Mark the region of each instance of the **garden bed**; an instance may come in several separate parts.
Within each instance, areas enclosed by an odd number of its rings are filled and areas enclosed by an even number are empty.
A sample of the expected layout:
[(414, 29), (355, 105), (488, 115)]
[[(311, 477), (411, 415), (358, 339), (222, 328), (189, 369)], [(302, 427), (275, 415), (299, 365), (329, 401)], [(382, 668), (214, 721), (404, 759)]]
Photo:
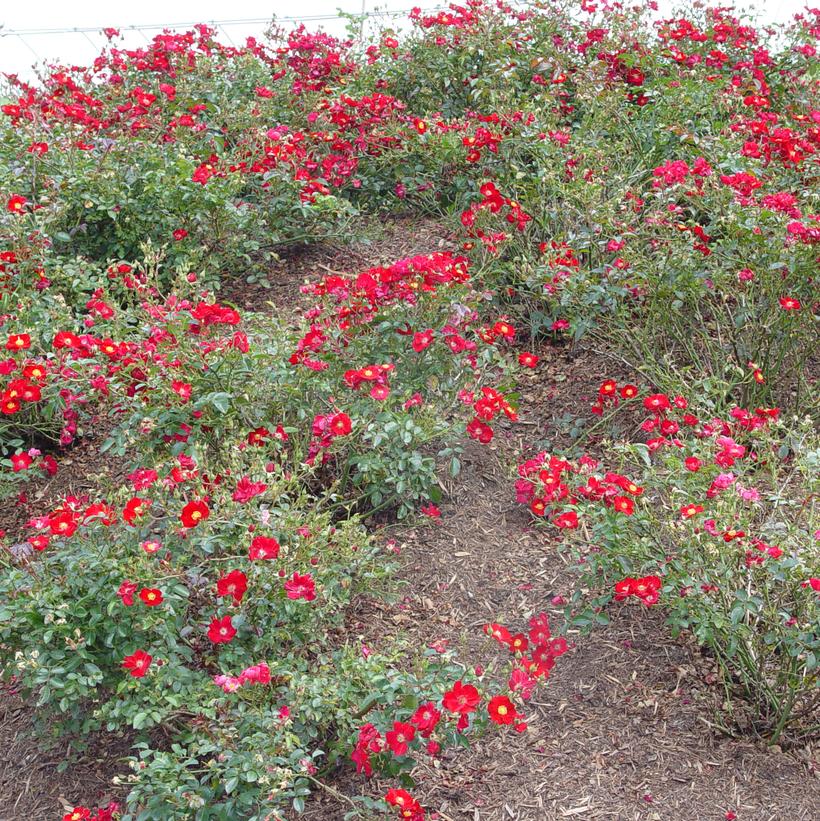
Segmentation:
[(75, 821), (436, 821), (536, 821), (561, 818), (808, 819), (816, 803), (820, 692), (820, 439), (818, 297), (820, 99), (816, 77), (820, 15), (815, 9), (777, 30), (698, 4), (669, 20), (645, 8), (517, 6), (474, 0), (431, 15), (413, 9), (408, 32), (380, 31), (349, 43), (303, 27), (228, 46), (205, 24), (124, 49), (114, 28), (92, 67), (49, 67), (31, 86), (9, 75), (0, 85), (0, 588), (0, 798), (13, 817)]
[[(720, 698), (715, 665), (691, 641), (671, 639), (660, 615), (625, 609), (613, 623), (577, 640), (551, 677), (549, 687), (532, 701), (528, 732), (484, 739), (470, 751), (457, 751), (419, 769), (419, 799), (444, 820), (535, 821), (566, 818), (717, 819), (732, 811), (741, 819), (812, 819), (817, 788), (817, 749), (809, 746), (787, 752), (723, 734), (712, 725)], [(536, 349), (542, 365), (521, 382), (522, 399), (529, 411), (490, 447), (469, 446), (460, 478), (448, 481), (441, 519), (406, 525), (372, 523), (377, 539), (396, 544), (400, 586), (392, 603), (361, 594), (347, 616), (348, 639), (376, 649), (400, 634), (417, 645), (455, 648), (465, 664), (485, 666), (498, 661), (481, 629), (488, 621), (511, 621), (547, 606), (556, 595), (569, 596), (576, 578), (549, 538), (532, 528), (532, 521), (509, 496), (509, 464), (533, 438), (568, 443), (568, 425), (579, 408), (595, 401), (600, 383), (614, 373), (598, 355), (549, 344)], [(125, 797), (126, 787), (113, 781), (128, 774), (121, 758), (129, 752), (128, 738), (102, 733), (90, 740), (86, 753), (73, 753), (64, 772), (65, 745), (47, 751), (33, 729), (33, 708), (7, 689), (0, 701), (1, 800), (15, 818), (50, 821), (82, 800), (102, 806)], [(425, 243), (442, 248), (449, 233), (428, 221), (414, 230), (408, 219), (387, 223), (374, 242), (370, 225), (361, 226), (366, 241), (341, 248), (306, 249), (277, 269), (274, 290), (237, 288), (236, 303), (253, 309), (266, 302), (281, 315), (302, 310), (298, 286), (344, 268), (352, 258), (360, 269), (387, 261), (394, 249), (407, 256), (423, 252)], [(100, 441), (91, 440), (74, 447), (57, 482), (45, 486), (31, 503), (8, 512), (4, 527), (14, 539), (24, 539), (23, 522), (40, 506), (63, 495), (92, 491), (95, 475), (118, 469), (97, 453)], [(341, 821), (351, 807), (334, 793), (354, 797), (363, 785), (351, 766), (343, 766), (306, 805), (305, 821)], [(551, 606), (558, 619), (563, 608)]]

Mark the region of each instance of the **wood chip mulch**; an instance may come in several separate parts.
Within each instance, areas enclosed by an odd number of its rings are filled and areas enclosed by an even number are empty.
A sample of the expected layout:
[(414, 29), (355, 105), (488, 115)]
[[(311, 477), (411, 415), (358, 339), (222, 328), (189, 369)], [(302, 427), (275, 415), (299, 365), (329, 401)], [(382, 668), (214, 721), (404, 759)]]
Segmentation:
[[(491, 732), (466, 751), (449, 752), (418, 767), (415, 795), (443, 821), (542, 821), (616, 819), (620, 821), (721, 821), (732, 811), (739, 821), (812, 821), (820, 816), (820, 766), (816, 747), (785, 751), (719, 734), (709, 723), (719, 696), (710, 663), (691, 642), (671, 639), (660, 612), (625, 605), (612, 610), (610, 625), (574, 639), (574, 644), (527, 705), (528, 731)], [(458, 650), (464, 663), (489, 668), (500, 659), (495, 644), (482, 633), (482, 626), (490, 620), (524, 628), (528, 617), (545, 609), (559, 623), (561, 608), (550, 603), (554, 596), (571, 594), (576, 577), (544, 530), (535, 530), (526, 511), (515, 504), (511, 466), (522, 453), (532, 453), (540, 443), (566, 440), (565, 420), (589, 407), (603, 378), (616, 376), (599, 357), (543, 345), (539, 368), (523, 380), (521, 423), (498, 433), (491, 447), (471, 445), (466, 449), (462, 474), (448, 485), (441, 521), (386, 527), (382, 537), (394, 539), (403, 558), (403, 594), (394, 606), (363, 598), (349, 620), (353, 636), (375, 647), (399, 632), (420, 647), (442, 642)], [(121, 738), (99, 738), (63, 772), (57, 772), (66, 748), (45, 749), (31, 732), (32, 708), (7, 689), (0, 694), (0, 821), (53, 821), (69, 804), (122, 797), (110, 780), (123, 772), (122, 758), (128, 753)], [(345, 248), (311, 247), (285, 256), (272, 275), (274, 289), (257, 289), (238, 283), (226, 287), (221, 296), (249, 309), (262, 310), (265, 302), (284, 314), (304, 309), (297, 285), (329, 273), (348, 272), (451, 246), (450, 236), (434, 223), (398, 219), (386, 223), (377, 238)], [(306, 821), (341, 821), (351, 807), (328, 792), (316, 794), (303, 817)], [(343, 795), (378, 794), (380, 783), (367, 784), (349, 768), (339, 772), (328, 788)], [(82, 485), (89, 466), (79, 457), (74, 481), (62, 480), (59, 487)], [(16, 511), (3, 517), (15, 528), (24, 513)]]
[[(660, 612), (623, 604), (610, 612), (611, 623), (585, 636), (576, 635), (571, 651), (559, 659), (549, 681), (537, 690), (525, 709), (530, 729), (520, 736), (511, 729), (486, 735), (466, 751), (460, 750), (418, 767), (416, 797), (444, 821), (533, 821), (613, 819), (629, 821), (723, 821), (734, 812), (739, 821), (807, 821), (820, 817), (820, 750), (810, 747), (788, 751), (722, 735), (711, 725), (720, 696), (714, 668), (693, 643), (671, 638)], [(625, 378), (594, 355), (574, 356), (569, 350), (542, 345), (539, 369), (522, 386), (522, 419), (489, 447), (473, 444), (466, 450), (462, 475), (451, 485), (440, 521), (390, 527), (384, 535), (396, 541), (403, 558), (404, 597), (394, 607), (363, 600), (358, 618), (359, 638), (372, 647), (396, 634), (411, 635), (420, 647), (446, 642), (464, 663), (489, 668), (498, 657), (495, 642), (483, 635), (482, 626), (492, 620), (523, 629), (530, 615), (546, 610), (557, 625), (563, 609), (550, 603), (557, 594), (569, 598), (577, 579), (544, 530), (534, 529), (528, 511), (515, 504), (512, 467), (521, 454), (531, 455), (543, 441), (566, 443), (565, 417), (585, 414), (605, 377)], [(349, 807), (324, 799), (311, 820), (341, 821)], [(352, 771), (336, 779), (335, 788), (353, 795), (367, 787)]]

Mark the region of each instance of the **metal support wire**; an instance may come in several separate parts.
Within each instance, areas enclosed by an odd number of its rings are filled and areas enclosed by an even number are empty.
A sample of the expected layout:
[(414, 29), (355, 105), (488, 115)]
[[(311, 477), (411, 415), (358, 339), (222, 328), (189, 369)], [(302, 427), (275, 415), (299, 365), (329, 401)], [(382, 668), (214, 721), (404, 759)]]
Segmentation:
[[(184, 22), (174, 22), (151, 24), (136, 24), (125, 26), (112, 26), (122, 32), (129, 31), (144, 31), (182, 28), (204, 23), (220, 28), (227, 26), (248, 25), (261, 25), (269, 23), (273, 19), (278, 22), (307, 23), (344, 19), (359, 15), (337, 14), (319, 14), (321, 15), (290, 16), (258, 18), (248, 18), (206, 21), (201, 20)], [(14, 30), (0, 29), (0, 37), (10, 36), (29, 37), (48, 35), (99, 33), (104, 27), (96, 26), (93, 27), (37, 28)], [(412, 9), (366, 11), (366, 0), (363, 1), (361, 15), (363, 19), (375, 17), (396, 17), (409, 14)], [(445, 8), (440, 4), (423, 8), (422, 11), (431, 12)]]
[[(42, 62), (42, 59), (38, 53), (28, 42), (22, 35), (17, 34), (17, 36), (24, 45), (34, 56), (37, 62)], [(0, 34), (3, 34), (4, 37), (5, 35), (0, 29)]]
[(227, 30), (221, 25), (216, 25), (217, 29), (224, 35), (228, 42), (232, 47), (237, 48), (233, 40)]
[[(233, 46), (233, 41), (227, 28), (237, 26), (262, 26), (273, 22), (280, 23), (307, 24), (341, 20), (359, 19), (359, 40), (363, 41), (366, 21), (373, 19), (387, 19), (405, 17), (411, 12), (411, 8), (391, 10), (367, 9), (368, 0), (361, 0), (361, 8), (359, 13), (314, 14), (314, 15), (253, 18), (235, 18), (223, 20), (201, 20), (185, 22), (174, 22), (150, 24), (136, 24), (112, 27), (123, 33), (130, 32), (138, 33), (148, 45), (152, 41), (147, 33), (168, 30), (178, 30), (192, 27), (200, 23), (212, 26), (223, 34)], [(97, 53), (100, 47), (90, 35), (98, 35), (107, 26), (90, 26), (42, 28), (8, 29), (0, 25), (0, 41), (6, 37), (17, 37), (34, 57), (38, 65), (45, 62), (37, 50), (30, 44), (29, 39), (40, 36), (71, 35), (82, 35)], [(437, 4), (420, 6), (422, 12), (430, 14), (448, 8), (446, 0), (439, 0)], [(522, 0), (511, 0), (515, 3)]]
[(95, 51), (99, 51), (100, 48), (98, 44), (93, 41), (87, 32), (82, 32), (83, 35)]

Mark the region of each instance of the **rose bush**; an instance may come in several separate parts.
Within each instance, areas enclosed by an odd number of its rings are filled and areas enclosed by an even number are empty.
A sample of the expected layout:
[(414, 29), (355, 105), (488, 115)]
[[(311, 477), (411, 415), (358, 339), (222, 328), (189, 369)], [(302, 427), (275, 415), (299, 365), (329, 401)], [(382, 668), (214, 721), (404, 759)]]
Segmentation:
[[(17, 687), (36, 701), (52, 734), (132, 729), (139, 735), (128, 807), (138, 807), (142, 818), (172, 807), (180, 819), (206, 805), (226, 818), (304, 804), (317, 772), (346, 757), (361, 707), (403, 710), (423, 693), (442, 694), (462, 673), (446, 659), (431, 655), (411, 676), (395, 664), (406, 648), (367, 654), (338, 642), (345, 612), (357, 590), (374, 590), (388, 563), (349, 508), (393, 507), (401, 516), (438, 497), (434, 443), (448, 440), (468, 408), (476, 435), (492, 437), (491, 419), (516, 414), (504, 395), (487, 384), (504, 370), (503, 340), (514, 332), (505, 322), (480, 324), (465, 259), (439, 252), (348, 277), (325, 278), (310, 289), (319, 302), (296, 329), (260, 315), (244, 318), (184, 276), (173, 276), (174, 292), (163, 298), (159, 256), (138, 265), (113, 265), (110, 292), (123, 291), (117, 303), (102, 290), (86, 306), (87, 334), (61, 330), (32, 357), (29, 334), (10, 334), (11, 359), (33, 386), (53, 387), (58, 408), (82, 408), (82, 419), (111, 429), (102, 449), (129, 461), (125, 485), (101, 488), (101, 498), (66, 496), (58, 506), (32, 519), (26, 543), (5, 546), (0, 647)], [(27, 398), (33, 420), (50, 418), (49, 393)], [(20, 448), (10, 459), (20, 473), (33, 475), (40, 465)], [(156, 727), (173, 728), (173, 745), (157, 747), (150, 732)], [(452, 443), (444, 452), (451, 473), (460, 467)], [(202, 731), (207, 721), (221, 725), (222, 741)], [(82, 430), (67, 427), (67, 441)], [(14, 422), (30, 433), (25, 417)], [(318, 694), (337, 691), (334, 701)]]
[[(663, 20), (648, 9), (526, 7), (471, 0), (433, 13), (413, 10), (406, 33), (384, 29), (366, 44), (297, 29), (227, 47), (204, 24), (127, 50), (112, 28), (105, 51), (88, 67), (46, 66), (35, 83), (8, 76), (0, 93), (0, 497), (21, 501), (61, 469), (63, 453), (91, 433), (124, 465), (124, 478), (40, 506), (23, 534), (0, 535), (0, 651), (4, 672), (42, 711), (43, 725), (79, 744), (93, 729), (131, 733), (135, 752), (124, 806), (98, 809), (96, 818), (279, 818), (288, 805), (298, 811), (325, 774), (351, 759), (360, 773), (385, 772), (398, 784), (380, 799), (360, 795), (350, 813), (383, 811), (415, 821), (426, 815), (410, 784), (416, 758), (469, 742), (491, 726), (525, 730), (524, 704), (568, 646), (542, 613), (514, 626), (491, 622), (485, 632), (510, 652), (509, 668), (466, 666), (458, 657), (396, 643), (366, 649), (348, 641), (346, 618), (358, 594), (378, 595), (393, 562), (368, 524), (423, 512), (438, 517), (444, 474), (459, 475), (464, 440), (487, 444), (519, 415), (515, 373), (539, 366), (539, 355), (519, 346), (542, 336), (582, 345), (644, 374), (655, 392), (604, 381), (585, 432), (619, 437), (599, 453), (576, 448), (542, 453), (519, 466), (518, 496), (550, 528), (586, 575), (567, 612), (570, 625), (604, 623), (622, 602), (664, 607), (673, 630), (690, 632), (716, 659), (735, 724), (773, 740), (809, 738), (817, 691), (816, 410), (818, 188), (817, 11), (808, 11), (780, 31), (700, 5)], [(239, 279), (266, 285), (272, 262), (288, 246), (346, 237), (357, 214), (435, 215), (453, 231), (454, 245), (361, 270), (314, 272), (297, 318), (238, 309), (221, 295)], [(636, 435), (620, 413), (637, 405), (648, 412)], [(69, 821), (92, 817), (79, 806)]]
[[(726, 688), (726, 706), (742, 727), (746, 723), (776, 742), (783, 737), (798, 739), (812, 732), (820, 661), (820, 573), (816, 501), (819, 442), (807, 418), (787, 425), (778, 409), (732, 409), (725, 417), (694, 413), (685, 397), (638, 393), (637, 387), (608, 380), (601, 386), (600, 403), (640, 402), (648, 415), (641, 426), (646, 438), (609, 445), (601, 459), (586, 454), (572, 461), (542, 452), (518, 466), (517, 499), (567, 537), (561, 542), (585, 577), (569, 607), (572, 623), (582, 627), (605, 623), (623, 601), (663, 606), (674, 631), (688, 630), (715, 657)], [(584, 598), (580, 588), (596, 591)]]

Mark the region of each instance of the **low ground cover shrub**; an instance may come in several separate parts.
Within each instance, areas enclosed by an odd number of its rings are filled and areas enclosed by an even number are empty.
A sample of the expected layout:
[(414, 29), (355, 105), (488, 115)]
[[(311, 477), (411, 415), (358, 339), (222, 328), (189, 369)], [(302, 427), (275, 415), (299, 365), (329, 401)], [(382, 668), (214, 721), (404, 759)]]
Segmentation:
[[(50, 733), (82, 737), (99, 729), (136, 731), (134, 769), (124, 818), (187, 818), (207, 808), (212, 817), (261, 817), (289, 804), (299, 810), (316, 782), (314, 776), (348, 757), (360, 716), (380, 709), (402, 719), (411, 705), (441, 699), (465, 671), (435, 652), (404, 671), (397, 661), (416, 650), (400, 645), (377, 653), (350, 645), (343, 637), (344, 615), (357, 591), (376, 594), (390, 562), (350, 508), (371, 511), (389, 505), (403, 515), (439, 498), (435, 444), (450, 441), (447, 466), (458, 472), (452, 432), (471, 416), (475, 436), (490, 437), (495, 415), (516, 416), (505, 396), (487, 384), (504, 372), (501, 342), (513, 332), (502, 320), (489, 328), (479, 321), (465, 259), (438, 252), (344, 278), (328, 277), (310, 288), (318, 303), (301, 326), (290, 327), (273, 317), (243, 316), (181, 275), (175, 292), (163, 298), (157, 260), (129, 269), (130, 304), (90, 323), (87, 334), (58, 330), (50, 345), (41, 340), (33, 361), (27, 335), (9, 335), (16, 370), (39, 366), (45, 375), (29, 374), (32, 386), (54, 387), (57, 408), (82, 407), (84, 420), (111, 428), (102, 450), (128, 461), (125, 484), (102, 488), (100, 498), (71, 496), (29, 521), (29, 537), (18, 545), (4, 543), (0, 645), (5, 673), (38, 704)], [(5, 440), (20, 475), (32, 477), (40, 466), (25, 448)], [(47, 395), (28, 399), (34, 418), (54, 412)], [(468, 722), (442, 732), (440, 744), (456, 743)], [(410, 759), (382, 763), (389, 774), (408, 773)], [(94, 316), (108, 296), (101, 292), (86, 316)]]
[[(443, 159), (437, 181), (441, 199), (459, 215), (475, 273), (533, 334), (562, 330), (617, 350), (656, 383), (676, 384), (705, 374), (727, 385), (735, 401), (783, 404), (812, 393), (808, 364), (816, 358), (817, 316), (816, 252), (818, 199), (812, 181), (817, 150), (816, 23), (813, 17), (801, 18), (783, 32), (754, 27), (722, 10), (707, 9), (651, 25), (641, 10), (583, 18), (554, 9), (545, 14), (471, 2), (438, 15), (418, 16), (415, 30), (392, 58), (375, 62), (372, 69), (398, 97), (411, 99), (426, 112), (424, 145)], [(462, 138), (461, 156), (453, 156), (452, 133)], [(488, 67), (502, 66), (503, 84)], [(449, 186), (452, 166), (461, 185)]]
[[(345, 634), (345, 616), (358, 593), (380, 591), (392, 560), (366, 525), (378, 517), (439, 516), (444, 472), (458, 476), (464, 439), (486, 444), (518, 416), (517, 369), (540, 366), (529, 341), (552, 336), (628, 364), (655, 386), (653, 393), (607, 380), (598, 391), (593, 432), (620, 436), (592, 454), (572, 447), (538, 455), (520, 465), (518, 496), (559, 538), (584, 575), (567, 616), (576, 627), (605, 622), (622, 602), (662, 606), (674, 631), (689, 631), (717, 660), (734, 724), (773, 741), (798, 741), (816, 734), (818, 627), (816, 373), (818, 198), (815, 182), (820, 123), (816, 70), (818, 14), (809, 10), (781, 31), (754, 25), (724, 9), (693, 8), (659, 21), (648, 10), (469, 1), (429, 14), (414, 9), (409, 32), (381, 31), (367, 44), (298, 29), (227, 47), (208, 26), (160, 36), (133, 51), (112, 41), (91, 67), (48, 67), (36, 83), (6, 78), (0, 103), (0, 498), (12, 500), (60, 470), (63, 452), (91, 433), (126, 466), (126, 480), (38, 509), (24, 541), (0, 536), (0, 653), (4, 671), (74, 743), (96, 728), (137, 734), (124, 818), (275, 818), (294, 808), (343, 760), (396, 779), (386, 796), (354, 800), (351, 814), (384, 811), (415, 821), (425, 812), (410, 790), (415, 760), (479, 736), (492, 725), (524, 730), (526, 701), (568, 645), (541, 614), (523, 624), (486, 626), (511, 659), (477, 670), (452, 657), (399, 644), (362, 649)], [(282, 247), (344, 237), (357, 213), (436, 215), (452, 227), (454, 246), (357, 271), (315, 273), (298, 317), (237, 310), (220, 294), (233, 279), (264, 283)], [(638, 406), (648, 414), (636, 432), (620, 411)]]
[[(735, 720), (776, 742), (785, 739), (798, 740), (815, 731), (820, 635), (820, 573), (816, 500), (819, 457), (817, 435), (808, 419), (786, 419), (777, 408), (732, 409), (724, 417), (700, 411), (683, 397), (642, 391), (609, 380), (602, 385), (600, 403), (641, 403), (646, 414), (641, 433), (630, 441), (604, 444), (601, 458), (585, 455), (573, 460), (542, 452), (518, 466), (517, 497), (538, 517), (563, 534), (561, 549), (570, 552), (583, 578), (571, 604), (573, 624), (586, 627), (618, 617), (617, 601), (663, 607), (674, 631), (687, 631), (715, 657), (725, 686), (724, 706)], [(581, 587), (594, 592), (583, 597)]]

